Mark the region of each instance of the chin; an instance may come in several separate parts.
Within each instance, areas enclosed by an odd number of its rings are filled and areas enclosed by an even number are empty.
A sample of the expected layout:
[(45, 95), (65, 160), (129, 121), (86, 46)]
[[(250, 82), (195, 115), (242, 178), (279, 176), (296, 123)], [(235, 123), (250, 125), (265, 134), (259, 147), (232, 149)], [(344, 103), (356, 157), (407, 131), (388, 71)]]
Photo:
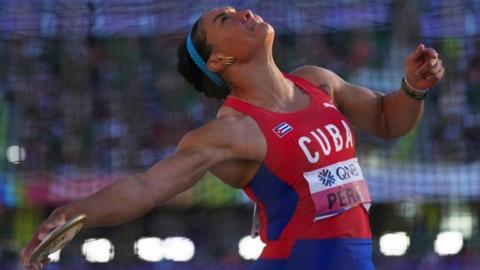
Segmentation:
[(268, 23), (264, 22), (260, 22), (258, 26), (263, 28), (262, 29), (268, 33), (272, 33), (273, 34), (275, 32), (273, 27)]
[(266, 23), (265, 28), (265, 42), (268, 43), (273, 43), (274, 37), (275, 37), (275, 33), (274, 29), (270, 24)]
[(275, 33), (274, 29), (270, 24), (263, 22), (258, 25), (257, 26), (255, 30), (260, 31), (265, 40), (272, 39), (274, 38)]

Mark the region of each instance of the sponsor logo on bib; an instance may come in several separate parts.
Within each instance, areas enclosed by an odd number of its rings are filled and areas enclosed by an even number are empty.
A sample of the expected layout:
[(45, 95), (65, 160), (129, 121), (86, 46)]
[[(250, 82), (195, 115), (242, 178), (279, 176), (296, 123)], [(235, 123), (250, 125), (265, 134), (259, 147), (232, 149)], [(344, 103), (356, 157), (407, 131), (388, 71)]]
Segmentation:
[(315, 220), (323, 219), (340, 213), (362, 203), (368, 210), (371, 200), (368, 190), (368, 186), (364, 178), (356, 157), (348, 160), (332, 164), (328, 166), (304, 173), (304, 177), (308, 183), (311, 195), (315, 205), (316, 216)]

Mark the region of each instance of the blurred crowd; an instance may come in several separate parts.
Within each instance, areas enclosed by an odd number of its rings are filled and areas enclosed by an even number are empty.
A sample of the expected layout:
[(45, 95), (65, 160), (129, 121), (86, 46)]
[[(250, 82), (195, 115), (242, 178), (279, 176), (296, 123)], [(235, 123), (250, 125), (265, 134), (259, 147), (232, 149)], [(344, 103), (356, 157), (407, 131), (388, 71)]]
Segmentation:
[[(113, 39), (96, 39), (92, 37), (86, 40), (64, 40), (30, 39), (0, 42), (0, 52), (4, 65), (0, 66), (0, 101), (7, 116), (0, 123), (5, 133), (3, 145), (20, 145), (25, 148), (27, 157), (21, 168), (31, 171), (47, 170), (59, 173), (71, 170), (136, 170), (144, 168), (171, 153), (182, 134), (212, 118), (221, 102), (204, 98), (195, 92), (176, 72), (176, 48), (181, 40), (177, 37)], [(393, 147), (394, 151), (388, 151), (392, 146), (390, 142), (381, 142), (360, 132), (360, 151), (381, 150), (386, 155), (416, 156), (428, 161), (470, 162), (480, 159), (478, 134), (480, 134), (480, 39), (474, 39), (472, 54), (465, 50), (465, 40), (450, 40), (429, 44), (440, 52), (447, 70), (446, 78), (430, 94), (427, 100), (426, 113), (422, 125), (406, 143), (396, 143)], [(386, 32), (374, 32), (344, 33), (302, 36), (280, 36), (275, 45), (275, 51), (280, 65), (286, 72), (302, 64), (314, 64), (330, 68), (348, 80), (385, 93), (398, 89), (402, 75), (403, 58), (415, 45), (398, 48), (392, 36)]]
[(171, 152), (181, 135), (204, 122), (209, 110), (204, 107), (211, 103), (198, 97), (178, 76), (175, 69), (175, 46), (179, 39), (122, 39), (100, 40), (90, 38), (86, 40), (28, 40), (4, 41), (1, 45), (5, 64), (1, 67), (3, 103), (8, 107), (8, 123), (1, 123), (8, 131), (6, 139), (9, 145), (16, 144), (25, 147), (27, 157), (23, 166), (26, 170), (44, 170), (60, 172), (85, 168), (107, 170), (127, 170), (144, 168)]

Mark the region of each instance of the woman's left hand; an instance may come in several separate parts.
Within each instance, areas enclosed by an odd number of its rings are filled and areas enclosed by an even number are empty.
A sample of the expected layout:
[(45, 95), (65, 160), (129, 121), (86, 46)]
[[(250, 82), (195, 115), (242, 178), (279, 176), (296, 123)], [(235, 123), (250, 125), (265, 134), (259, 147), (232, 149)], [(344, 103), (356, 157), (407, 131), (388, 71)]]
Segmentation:
[(420, 44), (415, 51), (410, 54), (407, 58), (405, 62), (405, 77), (411, 87), (420, 90), (426, 90), (430, 88), (442, 79), (445, 71), (443, 66), (442, 61), (439, 57), (438, 53), (432, 48), (427, 48), (422, 44)]

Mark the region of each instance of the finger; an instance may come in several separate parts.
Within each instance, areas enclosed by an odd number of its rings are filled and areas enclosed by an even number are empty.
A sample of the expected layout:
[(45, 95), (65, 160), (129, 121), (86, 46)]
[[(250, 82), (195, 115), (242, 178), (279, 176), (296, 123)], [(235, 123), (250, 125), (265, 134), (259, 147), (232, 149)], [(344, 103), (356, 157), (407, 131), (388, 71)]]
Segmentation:
[(65, 223), (65, 220), (62, 218), (54, 218), (50, 220), (46, 220), (48, 221), (44, 223), (42, 227), (44, 227), (48, 229), (52, 229), (57, 227), (60, 226)]
[(440, 72), (440, 71), (443, 67), (441, 63), (440, 62), (438, 63), (426, 72), (421, 76), (426, 77), (433, 75), (434, 75)]
[(21, 261), (24, 266), (28, 268), (29, 268), (31, 264), (30, 263), (28, 260), (28, 258), (24, 250), (22, 250), (21, 257)]
[(437, 83), (435, 82), (439, 81), (439, 79), (437, 75), (431, 75), (427, 77), (426, 80), (432, 83)]
[(420, 60), (423, 56), (423, 55), (425, 48), (424, 44), (419, 44), (414, 52), (409, 56), (409, 60), (414, 61)]
[(38, 268), (39, 269), (45, 268), (44, 267), (45, 265), (41, 262), (37, 262), (36, 265)]
[(35, 236), (31, 241), (21, 252), (21, 258), (24, 264), (27, 265), (31, 264), (30, 260), (29, 262), (29, 257), (33, 249), (38, 245), (39, 241), (38, 241)]
[(28, 268), (30, 265), (30, 264), (26, 256), (22, 254), (20, 258), (21, 262), (24, 266)]
[(439, 73), (433, 74), (430, 75), (424, 78), (426, 80), (432, 83), (435, 83), (441, 79), (442, 75), (440, 72)]
[(436, 59), (433, 59), (426, 61), (415, 71), (415, 75), (419, 76), (417, 77), (422, 77), (426, 75), (434, 66), (438, 64), (440, 60)]
[(41, 241), (54, 229), (58, 227), (64, 223), (62, 220), (56, 219), (45, 223), (40, 226), (38, 233), (38, 239)]
[(39, 264), (40, 263), (33, 263), (32, 265), (32, 269), (37, 270), (41, 268)]
[(26, 248), (23, 248), (20, 253), (20, 257), (23, 263), (24, 262), (27, 260), (25, 260), (26, 258)]
[(45, 240), (45, 237), (49, 234), (51, 230), (43, 230), (39, 232), (37, 238), (38, 240), (43, 241), (44, 238)]
[(426, 48), (424, 51), (424, 57), (428, 59), (434, 59), (438, 58), (438, 54), (435, 49), (431, 48)]
[(33, 261), (35, 262), (28, 262), (28, 266), (25, 266), (29, 269), (40, 269), (41, 267), (41, 266), (40, 262), (39, 262)]
[(29, 268), (31, 268), (32, 265), (31, 264), (28, 260), (27, 258), (22, 256), (21, 261), (24, 266), (24, 267)]
[(48, 257), (47, 257), (41, 261), (42, 267), (50, 263), (51, 259)]
[(433, 83), (435, 83), (439, 81), (443, 78), (444, 74), (444, 68), (442, 67), (440, 71), (427, 77), (427, 80)]

